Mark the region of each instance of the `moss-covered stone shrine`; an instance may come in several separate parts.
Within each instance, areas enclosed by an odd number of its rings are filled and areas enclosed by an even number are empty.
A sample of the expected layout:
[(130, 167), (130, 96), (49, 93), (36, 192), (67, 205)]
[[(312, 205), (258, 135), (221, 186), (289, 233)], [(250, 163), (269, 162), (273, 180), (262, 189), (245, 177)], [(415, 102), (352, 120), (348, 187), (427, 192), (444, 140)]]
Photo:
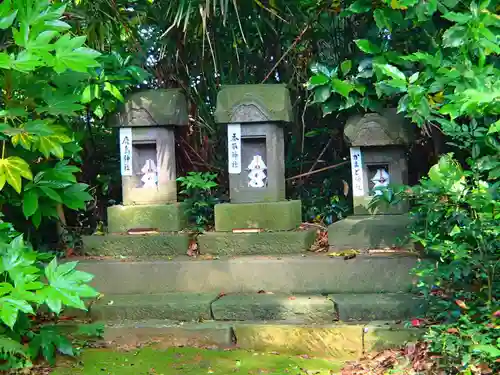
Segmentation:
[(344, 131), (345, 136), (350, 145), (352, 180), (353, 207), (354, 215), (330, 225), (328, 231), (329, 245), (334, 249), (375, 249), (396, 246), (399, 239), (405, 236), (408, 222), (408, 202), (401, 202), (396, 205), (379, 204), (375, 206), (369, 206), (375, 195), (382, 194), (382, 189), (394, 185), (408, 184), (408, 167), (406, 155), (406, 147), (411, 142), (413, 134), (405, 118), (397, 113), (396, 109), (386, 109), (381, 114), (373, 113), (351, 117), (346, 124)]
[[(297, 200), (286, 200), (285, 191), (284, 140), (283, 126), (292, 120), (291, 104), (288, 89), (283, 85), (235, 85), (223, 87), (218, 96), (215, 116), (218, 123), (227, 126), (227, 138), (230, 203), (219, 204), (215, 206), (215, 233), (199, 236), (198, 240), (201, 248), (212, 246), (223, 246), (227, 253), (231, 253), (231, 248), (243, 248), (254, 249), (254, 253), (264, 254), (270, 251), (269, 246), (292, 252), (305, 250), (312, 245), (314, 238), (314, 231), (301, 231), (292, 237), (289, 231), (297, 231), (301, 223), (301, 202)], [(247, 233), (253, 229), (256, 233)]]

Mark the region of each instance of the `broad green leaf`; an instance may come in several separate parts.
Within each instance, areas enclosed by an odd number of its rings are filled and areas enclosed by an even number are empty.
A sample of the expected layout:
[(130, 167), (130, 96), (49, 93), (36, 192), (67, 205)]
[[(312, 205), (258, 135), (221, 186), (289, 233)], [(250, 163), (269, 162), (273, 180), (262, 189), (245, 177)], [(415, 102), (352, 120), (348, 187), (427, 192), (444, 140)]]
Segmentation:
[(2, 15), (0, 18), (0, 29), (4, 30), (7, 29), (12, 26), (13, 23), (17, 15), (18, 10), (13, 10), (6, 15), (2, 14)]
[(364, 13), (368, 12), (372, 9), (372, 5), (371, 1), (367, 0), (357, 0), (349, 6), (348, 10), (353, 13), (356, 14)]
[(26, 218), (28, 218), (34, 214), (38, 209), (38, 199), (39, 199), (37, 191), (33, 189), (26, 192), (25, 193), (23, 199), (23, 213)]
[(386, 29), (389, 31), (392, 31), (392, 24), (391, 20), (387, 17), (383, 9), (379, 8), (373, 12), (373, 14), (377, 27), (382, 31)]
[(467, 39), (467, 27), (455, 25), (450, 28), (444, 32), (443, 37), (443, 45), (446, 47), (458, 47), (466, 43)]
[(467, 13), (466, 13), (447, 12), (449, 13), (444, 14), (443, 17), (444, 18), (451, 21), (461, 24), (467, 24), (471, 19), (472, 21), (472, 15)]
[(88, 185), (80, 183), (77, 183), (65, 189), (62, 194), (62, 197), (65, 205), (70, 208), (76, 210), (85, 208), (85, 202), (86, 202), (92, 199), (92, 197), (86, 190), (88, 189)]
[(46, 136), (39, 136), (34, 139), (34, 148), (41, 152), (46, 158), (49, 158), (51, 154), (60, 159), (64, 158), (64, 150), (62, 145), (65, 143), (71, 142), (71, 138), (64, 134), (56, 134), (58, 135)]
[(314, 90), (314, 102), (317, 103), (322, 103), (326, 101), (331, 95), (331, 90), (329, 86), (328, 85), (324, 85), (322, 86), (316, 87)]
[(15, 60), (11, 61), (11, 65), (12, 69), (17, 70), (21, 72), (30, 72), (45, 64), (41, 60), (40, 62), (40, 57), (27, 51), (23, 51), (18, 54)]
[(33, 178), (29, 165), (26, 161), (18, 157), (12, 156), (5, 159), (0, 159), (0, 175), (5, 176), (6, 182), (10, 185), (15, 189), (17, 193), (20, 193), (22, 186), (21, 177), (24, 177), (25, 179), (32, 180)]
[(97, 84), (93, 84), (85, 87), (82, 94), (81, 98), (81, 102), (85, 104), (90, 103), (93, 99), (98, 98), (100, 98), (100, 88)]
[(45, 186), (39, 186), (40, 189), (44, 194), (45, 195), (54, 201), (59, 202), (57, 203), (62, 203), (62, 199), (60, 196), (56, 191), (49, 187)]
[(311, 72), (315, 75), (321, 75), (321, 74), (327, 77), (330, 77), (331, 75), (331, 71), (325, 65), (318, 63), (312, 63), (310, 67)]
[(379, 69), (381, 73), (394, 79), (402, 81), (406, 81), (406, 77), (404, 73), (402, 72), (396, 67), (392, 65), (388, 64), (375, 64), (374, 66), (378, 69)]
[(17, 309), (13, 306), (9, 304), (0, 302), (0, 318), (3, 323), (12, 329), (15, 324), (17, 320), (19, 310)]
[(119, 100), (119, 101), (124, 102), (124, 99), (121, 93), (117, 87), (113, 85), (109, 82), (105, 82), (104, 87), (104, 91), (105, 91), (109, 92), (112, 96)]
[(370, 54), (377, 54), (381, 52), (381, 48), (376, 45), (370, 42), (369, 40), (365, 39), (357, 39), (359, 40), (355, 40), (355, 42), (359, 49), (364, 52)]
[(421, 73), (417, 72), (413, 74), (409, 77), (409, 83), (411, 84), (415, 83), (418, 80), (419, 76), (419, 74)]
[(335, 78), (333, 79), (332, 80), (332, 91), (336, 92), (345, 97), (348, 98), (350, 93), (354, 90), (355, 86), (352, 83), (345, 81), (340, 80), (336, 78)]
[(341, 64), (341, 70), (344, 75), (344, 76), (349, 73), (352, 68), (352, 61), (350, 60), (344, 60)]
[(35, 110), (40, 113), (48, 113), (55, 116), (61, 115), (72, 116), (76, 116), (76, 112), (85, 109), (82, 105), (77, 103), (80, 99), (75, 95), (70, 95), (58, 96), (50, 94), (43, 97), (48, 106), (43, 107), (39, 107)]
[(318, 86), (326, 85), (330, 82), (330, 78), (325, 75), (320, 73), (315, 75), (310, 78), (307, 84), (307, 89), (310, 90)]
[(487, 135), (488, 134), (493, 134), (500, 133), (500, 120), (498, 120), (489, 127)]
[(0, 68), (9, 70), (10, 68), (11, 70), (12, 64), (11, 57), (6, 53), (4, 52), (0, 52)]

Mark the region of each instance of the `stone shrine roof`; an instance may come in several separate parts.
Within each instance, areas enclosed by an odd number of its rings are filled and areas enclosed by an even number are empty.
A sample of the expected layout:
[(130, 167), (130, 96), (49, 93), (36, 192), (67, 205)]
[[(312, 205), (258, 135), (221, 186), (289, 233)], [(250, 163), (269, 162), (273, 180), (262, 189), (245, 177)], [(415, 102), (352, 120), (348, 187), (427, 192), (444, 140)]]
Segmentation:
[(188, 114), (187, 101), (181, 89), (159, 89), (157, 90), (150, 90), (133, 93), (126, 98), (126, 101), (119, 112), (115, 115), (111, 122), (111, 126), (122, 127), (142, 127), (165, 126), (179, 126), (188, 125)]
[(243, 84), (241, 85), (233, 85), (223, 86), (217, 97), (217, 105), (215, 113), (215, 118), (218, 123), (241, 123), (264, 122), (292, 122), (293, 116), (289, 92), (285, 85), (279, 84)]
[(363, 115), (352, 116), (347, 122), (344, 129), (344, 135), (353, 147), (374, 146), (405, 145), (409, 144), (413, 139), (413, 129), (411, 124), (405, 119), (403, 115), (397, 113), (396, 109), (391, 108), (383, 110), (382, 114), (376, 113), (370, 113)]

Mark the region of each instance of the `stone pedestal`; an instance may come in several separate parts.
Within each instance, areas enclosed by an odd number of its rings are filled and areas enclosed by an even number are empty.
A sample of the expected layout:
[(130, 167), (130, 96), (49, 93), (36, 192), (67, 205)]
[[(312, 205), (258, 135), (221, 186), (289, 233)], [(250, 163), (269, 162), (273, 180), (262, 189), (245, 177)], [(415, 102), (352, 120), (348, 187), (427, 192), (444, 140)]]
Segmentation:
[(375, 195), (383, 193), (377, 189), (408, 183), (408, 167), (406, 157), (407, 145), (411, 142), (413, 133), (411, 126), (395, 109), (387, 109), (381, 114), (372, 113), (353, 117), (346, 122), (344, 133), (351, 146), (350, 152), (351, 156), (353, 207), (354, 215), (345, 219), (330, 225), (328, 231), (329, 244), (333, 250), (352, 249), (372, 249), (398, 246), (407, 234), (408, 216), (408, 202), (401, 202), (397, 205), (380, 204), (372, 208), (370, 204)]
[[(213, 243), (233, 245), (244, 243), (259, 243), (257, 253), (266, 253), (263, 244), (269, 243), (269, 253), (280, 253), (280, 249), (272, 248), (281, 243), (290, 251), (300, 252), (311, 245), (311, 234), (296, 237), (282, 234), (286, 231), (297, 231), (301, 223), (301, 201), (286, 201), (285, 192), (284, 140), (283, 126), (292, 121), (292, 112), (289, 93), (284, 85), (236, 85), (224, 87), (218, 95), (215, 117), (217, 122), (227, 127), (228, 147), (228, 162), (230, 197), (230, 203), (215, 205), (215, 227), (217, 234), (217, 242), (205, 235), (198, 236), (199, 242), (203, 248)], [(238, 233), (240, 230), (256, 229), (263, 233)], [(239, 241), (239, 235), (244, 241)]]
[[(148, 242), (164, 247), (167, 240), (174, 248), (180, 244), (186, 244), (185, 248), (179, 250), (180, 253), (186, 253), (188, 240), (177, 241), (173, 236), (188, 236), (171, 233), (180, 231), (186, 227), (187, 221), (183, 205), (177, 202), (177, 192), (174, 127), (188, 125), (187, 102), (181, 90), (173, 90), (153, 90), (134, 93), (128, 98), (122, 110), (116, 116), (112, 125), (119, 129), (120, 163), (122, 179), (123, 205), (116, 205), (108, 208), (108, 233), (122, 235), (106, 237), (106, 246), (100, 249), (94, 240), (84, 239), (85, 251), (99, 255), (106, 255), (106, 249), (113, 249), (112, 255), (116, 255), (115, 243), (121, 247), (129, 236), (132, 244), (138, 235), (128, 233), (132, 231), (153, 232), (152, 236), (164, 236)], [(156, 253), (161, 254), (163, 249), (154, 248), (148, 250), (149, 255)]]

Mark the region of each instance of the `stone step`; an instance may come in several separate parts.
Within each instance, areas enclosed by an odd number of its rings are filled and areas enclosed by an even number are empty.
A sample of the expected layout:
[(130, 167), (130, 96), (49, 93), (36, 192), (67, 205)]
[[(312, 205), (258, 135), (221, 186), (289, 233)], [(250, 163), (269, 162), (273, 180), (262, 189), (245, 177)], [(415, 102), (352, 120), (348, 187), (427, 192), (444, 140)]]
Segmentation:
[(107, 324), (104, 339), (112, 345), (134, 347), (141, 344), (154, 343), (159, 347), (180, 346), (200, 346), (235, 347), (266, 352), (277, 352), (285, 354), (311, 355), (342, 360), (354, 360), (360, 358), (364, 353), (402, 346), (406, 343), (414, 341), (422, 334), (421, 330), (414, 328), (405, 328), (403, 325), (388, 321), (361, 322), (354, 324), (333, 323), (327, 324), (300, 324), (283, 321), (269, 323), (265, 322), (217, 322), (209, 321), (201, 323), (179, 323), (174, 321), (160, 320), (147, 320), (143, 321), (123, 321), (115, 323)]
[(402, 293), (352, 295), (295, 295), (280, 293), (276, 294), (250, 293), (242, 294), (218, 295), (214, 293), (168, 293), (166, 294), (126, 295), (108, 295), (91, 305), (88, 313), (70, 310), (66, 315), (81, 317), (88, 314), (92, 319), (101, 321), (144, 320), (158, 319), (190, 322), (210, 320), (223, 321), (283, 321), (320, 324), (341, 321), (347, 322), (388, 319), (399, 320), (413, 318), (422, 308), (423, 300), (410, 294)]
[(369, 294), (333, 294), (325, 296), (310, 295), (264, 294), (242, 294), (228, 295), (218, 299), (212, 303), (212, 312), (214, 320), (242, 321), (261, 320), (266, 321), (281, 320), (296, 321), (306, 323), (329, 323), (339, 320), (345, 322), (375, 320), (398, 320), (409, 319), (416, 316), (423, 308), (424, 300), (411, 294), (403, 293), (373, 293)]
[(359, 255), (352, 259), (346, 260), (340, 257), (332, 257), (314, 254), (298, 256), (257, 256), (234, 257), (206, 260), (183, 257), (172, 259), (140, 261), (118, 260), (84, 260), (80, 262), (78, 269), (92, 273), (95, 277), (92, 283), (97, 290), (105, 294), (158, 294), (174, 292), (214, 293), (254, 293), (262, 290), (266, 292), (308, 294), (406, 292), (410, 290), (413, 278), (410, 274), (411, 269), (416, 265), (417, 257), (407, 254)]
[[(289, 254), (301, 254), (310, 249), (316, 238), (316, 232), (314, 228), (289, 231), (251, 233), (209, 232), (197, 236), (198, 249), (201, 254), (210, 254), (214, 256), (261, 255), (271, 252), (276, 255)], [(83, 249), (85, 254), (95, 256), (111, 256), (115, 257), (124, 256), (146, 257), (155, 256), (175, 256), (186, 255), (190, 240), (189, 233), (156, 233), (154, 234), (115, 234), (83, 236)]]

